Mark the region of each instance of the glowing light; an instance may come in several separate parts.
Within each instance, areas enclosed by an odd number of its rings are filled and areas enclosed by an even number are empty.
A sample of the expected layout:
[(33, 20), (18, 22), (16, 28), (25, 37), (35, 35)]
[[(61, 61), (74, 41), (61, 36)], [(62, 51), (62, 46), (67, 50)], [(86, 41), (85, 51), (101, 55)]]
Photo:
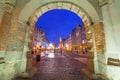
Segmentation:
[(51, 42), (48, 47), (48, 49), (54, 49), (55, 48), (53, 44)]
[(33, 47), (34, 50), (37, 48)]
[(64, 45), (67, 47), (69, 47), (69, 45), (67, 44)]
[(43, 52), (41, 52), (41, 57), (45, 56)]
[(49, 53), (48, 57), (50, 58), (54, 58), (55, 57), (54, 53)]
[(53, 45), (54, 44), (50, 43), (49, 46), (52, 47)]

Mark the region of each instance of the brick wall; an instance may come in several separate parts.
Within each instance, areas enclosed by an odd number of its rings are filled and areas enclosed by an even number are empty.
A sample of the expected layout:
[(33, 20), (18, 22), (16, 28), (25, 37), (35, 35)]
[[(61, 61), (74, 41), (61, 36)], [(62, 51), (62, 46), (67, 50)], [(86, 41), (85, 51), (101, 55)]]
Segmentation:
[(104, 53), (105, 47), (105, 38), (103, 37), (105, 37), (104, 33), (103, 24), (104, 23), (101, 22), (97, 23), (94, 27), (94, 31), (95, 39), (96, 47), (96, 51), (99, 53)]
[(12, 15), (10, 6), (6, 6), (3, 13), (2, 19), (0, 25), (0, 51), (4, 51), (6, 48), (6, 41), (8, 37), (9, 31), (9, 27), (11, 23), (10, 24), (11, 20), (11, 15)]

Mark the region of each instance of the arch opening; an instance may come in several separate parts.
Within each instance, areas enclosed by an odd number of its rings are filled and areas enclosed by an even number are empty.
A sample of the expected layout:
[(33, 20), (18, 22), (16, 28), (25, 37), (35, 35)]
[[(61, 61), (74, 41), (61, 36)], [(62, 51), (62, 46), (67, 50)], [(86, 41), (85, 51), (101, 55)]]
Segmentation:
[[(85, 28), (83, 23), (81, 19), (81, 18), (74, 13), (70, 11), (62, 9), (56, 9), (49, 11), (45, 13), (41, 16), (39, 17), (38, 21), (37, 21), (35, 26), (35, 30), (33, 42), (33, 46), (39, 45), (39, 46), (43, 43), (47, 43), (47, 40), (49, 40), (48, 43), (51, 42), (57, 47), (57, 46), (59, 47), (59, 39), (61, 36), (64, 41), (63, 44), (64, 49), (67, 49), (66, 44), (69, 45), (69, 51), (73, 52), (77, 52), (79, 55), (79, 53), (81, 54), (86, 53), (87, 55), (86, 48), (86, 37)], [(72, 38), (76, 39), (74, 40), (74, 42)], [(45, 36), (40, 36), (40, 35), (44, 35)], [(36, 34), (38, 36), (35, 36)], [(46, 37), (47, 39), (44, 38)]]
[[(29, 21), (30, 25), (31, 26), (35, 26), (35, 24), (38, 20), (39, 17), (41, 17), (41, 15), (48, 11), (56, 9), (60, 9), (59, 10), (63, 9), (71, 11), (75, 13), (81, 18), (83, 23), (82, 27), (84, 27), (83, 30), (84, 28), (86, 41), (82, 41), (82, 42), (86, 42), (84, 49), (83, 50), (83, 45), (82, 44), (82, 48), (79, 44), (79, 49), (81, 47), (82, 49), (82, 50), (86, 51), (88, 54), (89, 52), (88, 56), (89, 60), (88, 58), (87, 64), (91, 72), (94, 73), (94, 62), (93, 61), (94, 57), (93, 42), (92, 27), (91, 26), (92, 22), (89, 16), (83, 12), (80, 8), (70, 3), (56, 2), (58, 3), (47, 4), (37, 9), (31, 16), (28, 21)], [(32, 42), (32, 38), (31, 41), (29, 42)], [(76, 49), (77, 48), (73, 49), (76, 50)], [(51, 7), (49, 6), (52, 5)], [(92, 59), (92, 63), (91, 61)], [(66, 5), (63, 5), (64, 4)], [(31, 44), (32, 46), (32, 43)], [(83, 51), (82, 52), (83, 54)]]
[[(49, 39), (51, 43), (53, 40), (52, 41), (53, 36), (55, 38), (57, 38), (57, 42), (54, 42), (57, 44), (59, 40), (58, 40), (61, 34), (62, 38), (66, 38), (70, 33), (71, 31), (72, 33), (72, 29), (74, 29), (77, 24), (80, 24), (82, 27), (83, 23), (81, 19), (81, 18), (74, 13), (70, 11), (63, 9), (54, 9), (52, 10), (51, 10), (45, 13), (41, 16), (39, 18), (35, 25), (35, 27), (39, 28), (43, 28), (44, 29), (47, 36), (46, 36), (47, 38), (50, 34), (51, 38)], [(49, 32), (48, 30), (49, 28)], [(55, 37), (56, 36), (58, 37)]]

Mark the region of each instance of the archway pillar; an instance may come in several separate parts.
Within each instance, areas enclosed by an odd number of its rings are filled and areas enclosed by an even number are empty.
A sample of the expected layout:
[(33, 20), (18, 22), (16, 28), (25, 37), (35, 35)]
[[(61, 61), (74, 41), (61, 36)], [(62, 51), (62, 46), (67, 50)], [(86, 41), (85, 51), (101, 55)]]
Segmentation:
[(88, 54), (87, 57), (88, 55), (87, 60), (87, 66), (90, 72), (92, 72), (93, 74), (96, 73), (94, 74), (99, 74), (100, 72), (99, 66), (101, 62), (100, 61), (102, 55), (103, 61), (105, 59), (103, 55), (105, 50), (105, 39), (104, 41), (105, 37), (104, 32), (103, 24), (100, 20), (100, 22), (98, 22), (92, 25), (88, 26), (86, 26), (86, 34), (87, 46), (87, 50)]
[[(1, 53), (5, 51), (6, 49), (7, 40), (9, 32), (9, 27), (11, 23), (11, 19), (12, 15), (13, 6), (8, 5), (4, 4), (5, 5), (2, 18), (0, 25), (0, 53)], [(0, 54), (0, 55), (1, 55), (2, 54)]]
[(92, 32), (92, 27), (90, 26), (85, 26), (86, 30), (86, 34), (87, 48), (87, 54), (88, 52), (87, 56), (88, 54), (87, 59), (87, 66), (90, 72), (94, 73), (94, 55), (93, 46), (93, 42), (92, 35), (93, 37)]
[(2, 17), (0, 24), (0, 80), (2, 80), (3, 76), (3, 70), (5, 62), (5, 52), (7, 45), (7, 41), (9, 34), (9, 26), (10, 28), (12, 14), (13, 6), (7, 4), (3, 4), (4, 8), (3, 6), (3, 15), (1, 15)]
[(102, 22), (98, 22), (93, 25), (86, 26), (86, 33), (87, 47), (88, 56), (87, 60), (87, 64), (88, 68), (91, 72), (96, 74), (99, 73), (98, 60), (97, 56), (98, 58), (98, 53), (99, 53), (103, 54), (104, 52), (104, 43), (105, 45), (104, 40), (104, 32)]
[(5, 61), (4, 68), (2, 76), (3, 80), (7, 80), (12, 79), (23, 71), (21, 68), (21, 64), (26, 61), (21, 58), (25, 57), (23, 55), (23, 51), (25, 39), (26, 31), (26, 25), (25, 25), (18, 23), (17, 17), (19, 13), (20, 9), (18, 8), (17, 8), (13, 10), (12, 15), (11, 24), (9, 28), (9, 35), (7, 39), (7, 45), (5, 53)]
[(37, 65), (36, 59), (33, 59), (32, 48), (33, 41), (34, 31), (34, 26), (30, 25), (27, 25), (26, 28), (26, 32), (24, 46), (22, 58), (23, 61), (21, 63), (21, 69), (20, 67), (21, 71), (21, 72), (19, 76), (25, 78), (29, 78), (33, 76), (37, 71), (37, 69), (36, 65)]
[[(102, 23), (101, 21), (96, 23), (93, 25), (93, 41), (94, 47), (93, 45), (94, 49), (94, 62), (95, 72), (96, 74), (100, 73), (99, 64), (100, 59), (100, 55), (103, 55), (105, 51), (105, 37), (103, 25), (103, 21)], [(104, 60), (104, 57), (103, 58)]]

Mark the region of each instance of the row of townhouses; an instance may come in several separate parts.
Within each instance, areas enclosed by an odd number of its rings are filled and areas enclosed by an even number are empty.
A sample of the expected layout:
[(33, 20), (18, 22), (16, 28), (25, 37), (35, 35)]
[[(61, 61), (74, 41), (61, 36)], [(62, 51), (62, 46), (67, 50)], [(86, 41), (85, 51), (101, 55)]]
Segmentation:
[(76, 24), (78, 25), (74, 28), (76, 29), (73, 29), (69, 36), (65, 39), (64, 40), (64, 46), (68, 45), (67, 46), (69, 47), (68, 50), (77, 52), (84, 53), (86, 50), (85, 51), (86, 47), (86, 35), (84, 26), (79, 25), (81, 24)]

